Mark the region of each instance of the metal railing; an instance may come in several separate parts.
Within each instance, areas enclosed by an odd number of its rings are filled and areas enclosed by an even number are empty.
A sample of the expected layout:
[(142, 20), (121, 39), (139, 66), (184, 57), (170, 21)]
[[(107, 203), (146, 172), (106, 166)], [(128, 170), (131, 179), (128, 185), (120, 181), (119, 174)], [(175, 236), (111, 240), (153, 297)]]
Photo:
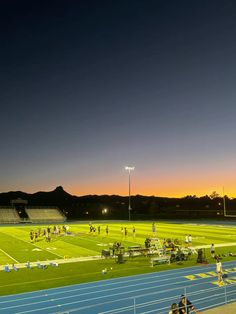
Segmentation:
[[(132, 297), (113, 299), (115, 300), (79, 307), (71, 308), (65, 311), (59, 312), (60, 314), (79, 313), (115, 314), (158, 314), (165, 314), (169, 312), (172, 303), (179, 303), (181, 294), (187, 297), (196, 308), (198, 311), (202, 311), (227, 304), (236, 301), (236, 284), (230, 283), (220, 287), (217, 285), (211, 288), (205, 289), (198, 286), (196, 291), (190, 291), (191, 287), (176, 288), (170, 289), (167, 291), (159, 291), (152, 293), (143, 294)], [(160, 296), (165, 294), (167, 295), (160, 298)]]

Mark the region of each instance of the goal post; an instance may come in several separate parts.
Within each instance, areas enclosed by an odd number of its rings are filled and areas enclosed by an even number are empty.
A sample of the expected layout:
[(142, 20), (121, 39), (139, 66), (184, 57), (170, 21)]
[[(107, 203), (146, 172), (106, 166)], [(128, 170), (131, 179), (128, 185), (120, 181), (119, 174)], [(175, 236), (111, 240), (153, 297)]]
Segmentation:
[(236, 214), (229, 214), (227, 213), (226, 204), (225, 196), (224, 187), (223, 188), (223, 216), (227, 218), (227, 217), (230, 218), (236, 218)]

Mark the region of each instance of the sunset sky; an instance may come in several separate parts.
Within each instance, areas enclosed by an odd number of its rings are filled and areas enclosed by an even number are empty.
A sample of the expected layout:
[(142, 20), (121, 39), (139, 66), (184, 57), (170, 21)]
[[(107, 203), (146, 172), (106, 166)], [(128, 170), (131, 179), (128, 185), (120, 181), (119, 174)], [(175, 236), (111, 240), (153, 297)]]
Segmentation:
[(223, 186), (228, 196), (236, 198), (236, 0), (202, 0), (194, 1), (176, 0), (62, 1), (23, 1), (5, 1), (0, 6), (0, 102), (1, 106), (0, 125), (0, 192), (21, 191), (32, 193), (39, 191), (49, 191), (60, 185), (69, 193), (74, 195), (97, 194), (128, 195), (128, 173), (125, 169), (126, 165), (136, 166), (131, 175), (131, 194), (179, 197), (190, 195), (208, 195), (215, 191), (222, 195)]

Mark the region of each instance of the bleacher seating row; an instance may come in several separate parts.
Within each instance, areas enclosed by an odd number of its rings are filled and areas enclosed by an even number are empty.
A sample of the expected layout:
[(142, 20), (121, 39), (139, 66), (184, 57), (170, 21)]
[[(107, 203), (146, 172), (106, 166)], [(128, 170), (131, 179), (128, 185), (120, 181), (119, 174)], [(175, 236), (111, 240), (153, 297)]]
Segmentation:
[(66, 220), (64, 215), (60, 212), (58, 208), (42, 208), (30, 207), (26, 207), (25, 210), (28, 216), (30, 221), (35, 223), (40, 222), (63, 222)]
[(15, 208), (11, 206), (6, 206), (4, 207), (0, 207), (0, 223), (19, 223), (20, 221), (21, 220), (19, 215)]
[[(58, 223), (66, 221), (66, 218), (60, 211), (57, 207), (25, 207), (25, 211), (28, 216), (28, 219), (24, 219), (24, 222), (41, 223), (51, 222), (54, 223)], [(18, 223), (22, 222), (22, 220), (14, 206), (0, 206), (0, 223)]]

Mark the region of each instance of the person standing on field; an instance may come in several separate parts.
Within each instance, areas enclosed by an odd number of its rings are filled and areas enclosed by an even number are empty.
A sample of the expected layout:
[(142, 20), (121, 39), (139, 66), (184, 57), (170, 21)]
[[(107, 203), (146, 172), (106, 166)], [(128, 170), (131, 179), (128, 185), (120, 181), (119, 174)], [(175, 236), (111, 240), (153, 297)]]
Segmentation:
[(156, 226), (154, 221), (152, 224), (152, 230), (153, 236), (156, 236)]
[(188, 239), (189, 246), (192, 246), (192, 236), (190, 235), (189, 234)]
[(189, 242), (189, 238), (187, 234), (185, 234), (185, 246), (187, 247)]
[(106, 234), (108, 237), (109, 229), (107, 224), (105, 231), (106, 231)]
[(210, 248), (210, 252), (212, 257), (214, 258), (215, 256), (215, 247), (213, 243)]
[(132, 230), (133, 238), (135, 238), (135, 236), (136, 230), (134, 225)]

